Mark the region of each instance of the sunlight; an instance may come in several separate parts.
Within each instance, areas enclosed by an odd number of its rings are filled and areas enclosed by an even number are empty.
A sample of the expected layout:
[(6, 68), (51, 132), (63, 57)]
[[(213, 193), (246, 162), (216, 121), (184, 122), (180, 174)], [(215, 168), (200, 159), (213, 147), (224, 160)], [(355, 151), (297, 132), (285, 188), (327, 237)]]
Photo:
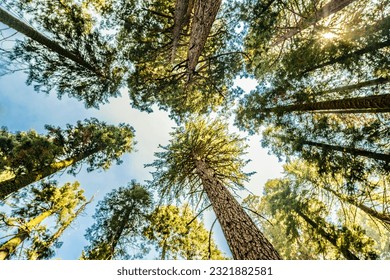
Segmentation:
[(337, 37), (337, 34), (336, 34), (332, 32), (325, 32), (327, 33), (323, 33), (321, 36), (326, 39), (330, 39), (329, 40), (333, 39)]

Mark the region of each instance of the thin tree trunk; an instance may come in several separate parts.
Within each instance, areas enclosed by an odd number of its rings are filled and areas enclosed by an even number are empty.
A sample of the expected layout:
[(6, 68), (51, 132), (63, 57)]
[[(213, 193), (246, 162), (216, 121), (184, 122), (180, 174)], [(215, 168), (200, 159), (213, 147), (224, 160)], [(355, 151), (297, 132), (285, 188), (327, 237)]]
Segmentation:
[(32, 229), (37, 226), (46, 218), (50, 216), (53, 212), (52, 210), (49, 210), (45, 212), (34, 218), (25, 224), (19, 227), (17, 234), (13, 237), (4, 243), (0, 246), (0, 260), (4, 260), (9, 258), (16, 250), (19, 245), (23, 243), (28, 237), (29, 239), (29, 235)]
[(295, 112), (318, 111), (326, 111), (330, 112), (340, 110), (344, 113), (349, 113), (349, 110), (354, 110), (350, 112), (356, 113), (356, 110), (368, 110), (366, 109), (374, 110), (378, 109), (382, 112), (390, 112), (390, 94), (385, 94), (383, 95), (376, 95), (364, 97), (349, 98), (336, 100), (324, 101), (312, 103), (290, 105), (271, 108), (266, 108), (261, 110), (262, 112), (267, 113), (276, 113), (281, 114), (289, 112)]
[(195, 9), (193, 18), (191, 26), (191, 34), (190, 39), (187, 60), (188, 58), (187, 71), (187, 84), (191, 81), (193, 75), (200, 56), (202, 52), (214, 21), (221, 5), (222, 0), (197, 0), (195, 3)]
[(203, 160), (196, 160), (196, 172), (201, 179), (203, 187), (213, 207), (215, 213), (221, 226), (230, 249), (233, 255), (234, 259), (241, 260), (277, 260), (281, 258), (272, 245), (259, 230), (251, 219), (235, 199), (216, 177), (212, 169)]
[(31, 39), (37, 42), (46, 47), (50, 50), (62, 56), (71, 60), (77, 64), (91, 71), (99, 76), (104, 76), (92, 66), (79, 56), (65, 49), (55, 42), (40, 33), (10, 14), (1, 8), (0, 9), (0, 21)]
[(381, 213), (372, 208), (369, 207), (359, 202), (354, 198), (349, 196), (344, 195), (330, 188), (331, 187), (322, 186), (323, 189), (330, 192), (342, 201), (349, 203), (353, 205), (361, 210), (370, 216), (377, 219), (382, 222), (390, 225), (390, 216), (389, 214)]
[(0, 183), (0, 200), (2, 200), (12, 193), (17, 191), (26, 186), (30, 184), (38, 181), (55, 173), (76, 163), (104, 149), (101, 147), (92, 150), (73, 158), (69, 158), (65, 160), (58, 162), (53, 163), (50, 165), (41, 169), (42, 170), (37, 170), (30, 172), (26, 174), (15, 176), (14, 178), (4, 181)]
[[(88, 204), (92, 202), (93, 198), (93, 196), (91, 199), (82, 205), (80, 207), (60, 228), (53, 234), (47, 242), (46, 245), (47, 248), (50, 248), (54, 243), (57, 240), (61, 237), (63, 233), (72, 223), (85, 209)], [(37, 251), (35, 251), (30, 255), (29, 260), (34, 260), (43, 259), (41, 254)]]
[(295, 212), (301, 217), (305, 220), (305, 222), (309, 224), (312, 228), (335, 247), (340, 250), (340, 251), (347, 260), (359, 260), (359, 258), (347, 248), (341, 244), (340, 247), (337, 243), (337, 238), (333, 235), (335, 234), (330, 234), (327, 232), (319, 225), (305, 214), (299, 210), (298, 209), (294, 209)]
[(390, 46), (390, 41), (389, 39), (387, 40), (382, 42), (378, 42), (371, 44), (370, 44), (363, 48), (353, 52), (342, 55), (338, 57), (329, 59), (327, 62), (325, 62), (312, 66), (300, 73), (300, 75), (306, 74), (313, 71), (333, 64), (340, 63), (341, 63), (347, 60), (352, 57), (356, 56), (357, 57), (367, 53), (373, 52), (386, 47)]
[(389, 83), (390, 82), (390, 78), (378, 78), (376, 79), (370, 80), (354, 84), (340, 87), (330, 89), (319, 92), (318, 94), (325, 94), (337, 92), (350, 92), (357, 89), (362, 89), (360, 88), (375, 86)]
[(319, 147), (323, 149), (327, 149), (332, 150), (348, 153), (352, 155), (359, 156), (367, 157), (370, 158), (387, 162), (390, 162), (390, 154), (385, 154), (373, 152), (361, 149), (332, 145), (321, 143), (310, 141), (303, 141), (303, 145), (307, 145)]
[(271, 47), (274, 47), (280, 44), (286, 40), (301, 32), (303, 30), (313, 25), (319, 21), (341, 10), (350, 4), (357, 0), (332, 0), (326, 4), (312, 15), (310, 17), (301, 19), (297, 26), (291, 29), (291, 30), (277, 38), (274, 42)]

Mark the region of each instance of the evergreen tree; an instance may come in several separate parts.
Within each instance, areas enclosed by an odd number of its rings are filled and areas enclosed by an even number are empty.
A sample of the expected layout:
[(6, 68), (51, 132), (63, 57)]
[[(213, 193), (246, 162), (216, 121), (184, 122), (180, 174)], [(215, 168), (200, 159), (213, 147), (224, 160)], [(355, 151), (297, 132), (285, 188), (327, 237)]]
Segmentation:
[(175, 206), (170, 205), (166, 206), (161, 206), (155, 209), (149, 216), (149, 225), (144, 229), (144, 233), (147, 238), (156, 244), (156, 249), (161, 252), (161, 260), (170, 259), (202, 260), (211, 259), (216, 260), (225, 259), (222, 253), (217, 247), (209, 232), (205, 229), (204, 224), (197, 219), (187, 205), (183, 207), (179, 208)]
[(70, 174), (75, 174), (81, 163), (86, 163), (90, 166), (86, 170), (91, 171), (99, 168), (106, 169), (110, 167), (112, 161), (116, 161), (117, 165), (121, 163), (120, 157), (123, 153), (130, 152), (133, 148), (134, 129), (129, 125), (121, 124), (118, 126), (108, 125), (95, 119), (90, 119), (83, 122), (78, 122), (75, 126), (69, 125), (64, 129), (47, 125), (46, 128), (48, 131), (47, 135), (38, 135), (35, 131), (26, 132), (20, 132), (13, 134), (3, 129), (0, 134), (0, 152), (1, 157), (0, 174), (5, 174), (7, 179), (0, 182), (0, 199), (4, 199), (8, 195), (28, 185), (44, 178), (66, 168)]
[(10, 227), (17, 227), (17, 232), (13, 233), (12, 237), (7, 240), (0, 245), (0, 259), (8, 259), (13, 256), (20, 245), (27, 240), (32, 238), (35, 230), (38, 233), (45, 229), (42, 224), (44, 220), (50, 217), (56, 217), (56, 225), (59, 225), (63, 221), (67, 220), (74, 215), (75, 208), (80, 204), (84, 202), (85, 198), (78, 182), (72, 184), (68, 183), (61, 187), (57, 187), (56, 182), (46, 182), (41, 184), (41, 187), (35, 187), (28, 193), (33, 195), (26, 204), (21, 207), (16, 207), (12, 213), (12, 217), (5, 219), (3, 216), (3, 221)]
[(108, 102), (108, 98), (119, 96), (119, 88), (126, 69), (118, 64), (115, 57), (117, 52), (114, 46), (93, 29), (93, 21), (91, 16), (82, 5), (77, 4), (73, 1), (19, 1), (13, 5), (19, 4), (22, 15), (27, 13), (38, 26), (39, 30), (35, 29), (1, 9), (1, 21), (25, 35), (26, 39), (22, 41), (18, 41), (10, 55), (10, 60), (27, 64), (28, 68), (28, 75), (27, 84), (33, 84), (35, 89), (48, 93), (54, 89), (60, 99), (64, 94), (85, 102), (86, 107), (97, 107), (102, 103)]
[(130, 248), (141, 250), (141, 255), (144, 249), (142, 245), (139, 245), (142, 235), (142, 229), (145, 225), (148, 212), (151, 205), (151, 196), (143, 187), (133, 180), (127, 187), (121, 187), (110, 192), (103, 200), (99, 202), (94, 216), (95, 222), (87, 231), (85, 235), (90, 244), (86, 246), (81, 259), (99, 260), (122, 259), (128, 259), (133, 257), (130, 253)]
[(247, 174), (243, 173), (242, 169), (246, 162), (239, 158), (244, 153), (245, 143), (236, 135), (229, 135), (225, 124), (219, 121), (209, 122), (199, 119), (187, 123), (175, 130), (172, 134), (173, 138), (168, 146), (162, 147), (164, 151), (155, 154), (159, 158), (149, 165), (156, 168), (153, 177), (152, 186), (158, 190), (160, 197), (169, 199), (178, 198), (184, 195), (195, 201), (200, 201), (205, 195), (212, 205), (234, 258), (235, 259), (280, 259), (279, 255), (245, 212), (234, 197), (227, 189), (241, 187), (243, 182), (247, 179)]

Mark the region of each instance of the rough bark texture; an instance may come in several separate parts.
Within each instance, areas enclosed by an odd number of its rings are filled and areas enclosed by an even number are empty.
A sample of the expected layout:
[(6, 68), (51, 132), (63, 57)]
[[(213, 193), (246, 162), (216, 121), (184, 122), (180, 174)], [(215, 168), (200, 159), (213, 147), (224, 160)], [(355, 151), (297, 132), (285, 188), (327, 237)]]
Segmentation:
[(221, 5), (222, 0), (197, 0), (195, 3), (195, 9), (193, 18), (191, 26), (191, 34), (190, 38), (188, 54), (187, 77), (187, 82), (190, 82), (193, 75), (200, 56), (202, 52), (208, 36), (219, 9)]
[(321, 143), (310, 141), (303, 141), (303, 144), (313, 146), (319, 147), (323, 149), (328, 149), (337, 151), (344, 152), (357, 156), (362, 156), (378, 160), (381, 160), (386, 162), (390, 162), (390, 154), (385, 154), (373, 152), (361, 149), (355, 148), (344, 147), (340, 146), (332, 145)]
[(46, 47), (50, 50), (60, 55), (73, 61), (77, 64), (91, 71), (99, 76), (103, 76), (96, 69), (89, 64), (82, 58), (69, 51), (65, 49), (55, 42), (46, 37), (29, 26), (13, 16), (1, 8), (0, 9), (0, 21), (31, 39), (37, 42)]
[(341, 10), (350, 4), (357, 0), (332, 0), (326, 4), (321, 8), (315, 12), (312, 16), (303, 19), (292, 29), (288, 32), (282, 35), (275, 40), (272, 47), (276, 46), (297, 34), (303, 30), (316, 23), (320, 20), (329, 16)]
[(234, 259), (239, 260), (277, 260), (281, 258), (272, 245), (265, 237), (256, 226), (251, 219), (245, 212), (236, 200), (215, 176), (213, 170), (204, 161), (196, 160), (196, 171), (201, 179), (203, 187), (213, 207), (215, 213), (221, 226)]
[(104, 148), (99, 148), (101, 149), (96, 149), (92, 150), (87, 153), (82, 154), (76, 157), (67, 159), (60, 162), (57, 162), (45, 167), (41, 170), (36, 170), (26, 174), (15, 176), (14, 178), (4, 181), (0, 183), (0, 200), (2, 200), (12, 193), (17, 191), (26, 186), (32, 183), (36, 182), (57, 172), (78, 162), (92, 155), (93, 154), (98, 152)]
[(295, 211), (298, 215), (304, 219), (306, 223), (307, 223), (318, 233), (324, 238), (330, 242), (333, 246), (340, 250), (340, 251), (347, 260), (359, 260), (359, 259), (356, 255), (343, 245), (339, 246), (337, 243), (337, 237), (333, 234), (331, 234), (327, 232), (319, 225), (305, 214), (299, 210), (295, 209)]
[(174, 16), (173, 38), (171, 61), (173, 61), (175, 56), (177, 47), (180, 37), (183, 28), (189, 24), (195, 0), (176, 0), (176, 2)]
[(364, 97), (349, 98), (337, 100), (324, 101), (320, 102), (283, 106), (272, 108), (266, 108), (262, 110), (264, 112), (281, 113), (279, 114), (296, 111), (298, 112), (315, 111), (326, 111), (330, 112), (339, 110), (343, 110), (343, 113), (348, 113), (348, 110), (353, 110), (350, 112), (356, 113), (356, 110), (374, 109), (379, 109), (383, 112), (390, 112), (390, 94), (385, 94), (383, 95), (376, 95)]
[(37, 226), (46, 218), (50, 216), (53, 212), (51, 211), (47, 211), (34, 218), (24, 225), (21, 226), (18, 230), (17, 234), (13, 237), (4, 243), (0, 246), (0, 260), (4, 260), (9, 258), (15, 251), (19, 245), (23, 243), (23, 241), (27, 239), (32, 229)]

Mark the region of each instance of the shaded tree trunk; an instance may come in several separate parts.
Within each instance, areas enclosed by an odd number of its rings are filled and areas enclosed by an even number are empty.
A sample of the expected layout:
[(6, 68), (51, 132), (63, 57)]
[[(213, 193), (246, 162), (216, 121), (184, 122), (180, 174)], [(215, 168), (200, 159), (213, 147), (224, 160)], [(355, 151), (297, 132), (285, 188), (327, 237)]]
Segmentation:
[(305, 145), (315, 146), (324, 149), (338, 151), (348, 153), (355, 156), (361, 156), (370, 158), (387, 162), (390, 162), (390, 154), (385, 154), (373, 152), (361, 149), (332, 145), (310, 141), (303, 141), (302, 143)]
[(340, 63), (344, 62), (353, 57), (358, 57), (367, 53), (373, 52), (386, 47), (390, 46), (390, 41), (389, 39), (387, 40), (382, 42), (378, 42), (371, 44), (370, 44), (363, 48), (350, 53), (345, 54), (338, 57), (332, 58), (327, 61), (313, 66), (306, 69), (298, 75), (303, 75), (313, 71), (333, 64)]
[(249, 216), (242, 208), (236, 200), (216, 177), (213, 170), (203, 160), (196, 160), (196, 171), (202, 182), (203, 188), (212, 204), (215, 213), (221, 226), (230, 249), (235, 260), (277, 260), (281, 258), (272, 245), (259, 230)]
[(347, 260), (359, 260), (359, 258), (352, 252), (347, 248), (341, 244), (342, 245), (337, 245), (337, 238), (334, 233), (331, 234), (324, 230), (322, 226), (317, 224), (317, 223), (301, 211), (298, 209), (294, 209), (294, 210), (298, 215), (304, 219), (306, 223), (307, 223), (318, 233), (340, 251)]
[(191, 13), (193, 9), (195, 0), (176, 0), (175, 10), (174, 15), (173, 39), (172, 49), (171, 60), (173, 62), (176, 52), (177, 47), (180, 37), (182, 29), (189, 24), (191, 16)]
[(53, 174), (74, 164), (104, 149), (103, 147), (100, 147), (81, 154), (76, 157), (66, 159), (62, 161), (53, 163), (39, 170), (35, 170), (30, 172), (26, 174), (18, 175), (6, 181), (0, 182), (0, 200), (2, 200), (12, 193), (15, 192), (28, 185), (38, 181)]
[(342, 110), (342, 113), (349, 113), (350, 109), (352, 113), (356, 113), (359, 110), (364, 110), (364, 112), (371, 112), (366, 110), (368, 109), (373, 110), (374, 114), (378, 109), (381, 112), (390, 112), (390, 94), (386, 94), (382, 95), (376, 95), (364, 97), (349, 98), (336, 100), (324, 101), (312, 103), (298, 104), (263, 109), (262, 111), (266, 113), (276, 113), (281, 114), (289, 112), (323, 111), (331, 112), (333, 111), (337, 112), (338, 110)]
[(323, 189), (330, 192), (342, 201), (353, 205), (372, 217), (377, 219), (382, 222), (387, 224), (390, 225), (390, 216), (389, 214), (381, 213), (372, 208), (369, 207), (357, 201), (357, 199), (350, 196), (347, 196), (340, 193), (336, 191), (329, 187), (323, 186), (321, 187)]
[(0, 22), (5, 24), (24, 35), (33, 40), (44, 46), (50, 50), (62, 56), (71, 60), (77, 64), (91, 71), (99, 76), (105, 76), (88, 63), (81, 57), (69, 51), (62, 47), (57, 43), (48, 38), (13, 16), (1, 8), (0, 9)]
[(10, 259), (9, 258), (16, 250), (18, 246), (22, 244), (27, 238), (28, 240), (31, 230), (33, 229), (37, 226), (45, 219), (50, 216), (53, 212), (52, 210), (49, 210), (44, 212), (38, 216), (32, 219), (24, 225), (20, 226), (16, 235), (4, 243), (0, 246), (0, 260)]
[(272, 45), (272, 48), (280, 44), (290, 38), (299, 33), (303, 30), (313, 25), (322, 19), (326, 18), (331, 15), (341, 10), (350, 4), (357, 0), (332, 0), (326, 4), (312, 15), (307, 18), (301, 19), (296, 26), (286, 33), (277, 38)]
[(194, 14), (191, 26), (191, 34), (190, 39), (187, 60), (188, 58), (187, 71), (187, 82), (190, 82), (195, 71), (196, 66), (198, 63), (199, 58), (202, 52), (211, 29), (222, 2), (222, 0), (197, 0), (195, 3), (195, 7)]
[(324, 94), (338, 92), (350, 92), (357, 89), (362, 89), (360, 88), (375, 86), (389, 83), (390, 82), (390, 78), (386, 77), (387, 78), (380, 77), (382, 78), (379, 78), (362, 82), (350, 85), (334, 88), (322, 91), (317, 94)]

